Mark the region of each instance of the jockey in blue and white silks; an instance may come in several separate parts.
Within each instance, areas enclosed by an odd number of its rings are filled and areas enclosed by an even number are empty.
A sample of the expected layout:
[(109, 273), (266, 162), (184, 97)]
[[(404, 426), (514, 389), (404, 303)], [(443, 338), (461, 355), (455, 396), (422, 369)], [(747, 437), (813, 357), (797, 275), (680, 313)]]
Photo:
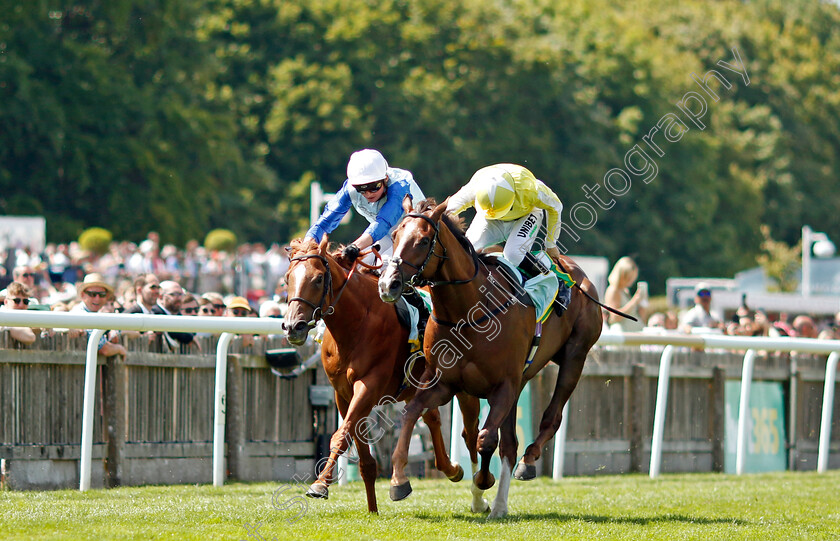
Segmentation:
[(352, 154), (347, 169), (347, 178), (332, 200), (330, 200), (321, 216), (305, 235), (319, 242), (324, 234), (328, 234), (337, 228), (341, 220), (352, 207), (367, 220), (370, 224), (365, 230), (348, 248), (362, 250), (376, 243), (380, 244), (380, 253), (384, 256), (391, 255), (393, 249), (390, 233), (404, 215), (402, 204), (405, 195), (410, 194), (415, 204), (424, 199), (424, 195), (409, 171), (397, 168), (389, 167), (381, 153), (372, 149), (363, 149)]
[[(352, 207), (371, 223), (360, 236), (344, 249), (343, 255), (352, 262), (362, 250), (378, 242), (383, 262), (393, 254), (393, 244), (390, 234), (405, 214), (402, 206), (405, 195), (410, 195), (415, 204), (424, 199), (424, 195), (409, 171), (390, 167), (380, 152), (372, 149), (363, 149), (352, 154), (347, 167), (347, 178), (334, 197), (327, 204), (323, 213), (305, 235), (318, 241), (337, 228), (341, 220)], [(403, 293), (404, 299), (417, 310), (416, 331), (411, 329), (409, 340), (415, 348), (422, 347), (424, 331), (429, 314), (429, 310), (418, 293), (413, 288)], [(364, 258), (367, 263), (374, 263), (373, 253)]]

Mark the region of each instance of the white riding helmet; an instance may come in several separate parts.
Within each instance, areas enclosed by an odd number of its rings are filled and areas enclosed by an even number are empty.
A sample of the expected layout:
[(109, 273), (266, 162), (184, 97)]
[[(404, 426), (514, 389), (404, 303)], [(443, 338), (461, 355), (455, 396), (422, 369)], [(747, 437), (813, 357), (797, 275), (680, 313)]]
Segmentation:
[(347, 177), (351, 186), (358, 186), (382, 180), (386, 178), (388, 165), (386, 160), (379, 151), (372, 149), (364, 149), (353, 153), (350, 158), (347, 168)]

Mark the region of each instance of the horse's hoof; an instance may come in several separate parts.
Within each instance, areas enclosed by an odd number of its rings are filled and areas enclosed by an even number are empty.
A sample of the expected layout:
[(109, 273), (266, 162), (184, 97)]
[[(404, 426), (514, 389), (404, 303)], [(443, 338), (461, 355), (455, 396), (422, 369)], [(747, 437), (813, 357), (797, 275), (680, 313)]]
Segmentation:
[(412, 489), (409, 481), (407, 481), (403, 484), (390, 487), (390, 499), (393, 501), (400, 501), (411, 495)]
[(318, 483), (317, 483), (310, 486), (306, 493), (306, 497), (321, 499), (328, 499), (328, 486)]
[(494, 509), (489, 513), (488, 518), (489, 519), (497, 519), (504, 518), (507, 514), (507, 509), (502, 510), (498, 510)]
[(517, 467), (514, 473), (514, 478), (521, 481), (533, 480), (536, 476), (536, 469), (535, 465), (527, 464), (520, 462)]
[(484, 477), (480, 471), (473, 476), (473, 481), (477, 488), (484, 491), (490, 489), (495, 483), (495, 478), (492, 473), (488, 471)]
[(453, 476), (449, 477), (449, 480), (454, 483), (456, 483), (462, 480), (464, 476), (464, 470), (458, 463), (453, 464), (457, 467), (457, 471)]
[(485, 499), (481, 497), (480, 502), (474, 501), (471, 506), (471, 512), (476, 513), (490, 513), (490, 507), (489, 502)]

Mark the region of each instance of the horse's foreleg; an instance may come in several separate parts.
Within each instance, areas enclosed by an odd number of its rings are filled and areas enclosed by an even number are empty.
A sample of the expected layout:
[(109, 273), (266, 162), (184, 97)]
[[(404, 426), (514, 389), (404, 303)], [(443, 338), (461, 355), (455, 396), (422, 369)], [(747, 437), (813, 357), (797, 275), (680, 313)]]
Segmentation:
[(465, 393), (457, 393), (460, 410), (463, 418), (463, 426), (462, 437), (464, 440), (470, 457), (471, 463), (478, 464), (477, 440), (478, 436), (478, 426), (480, 410), (480, 404), (479, 399)]
[(375, 482), (378, 472), (377, 462), (370, 452), (369, 442), (365, 441), (365, 438), (355, 434), (354, 437), (359, 458), (359, 468), (361, 476), (365, 485), (368, 508), (370, 513), (378, 513), (378, 509), (375, 492)]
[(484, 490), (480, 489), (475, 483), (475, 476), (479, 469), (477, 447), (478, 425), (480, 410), (480, 404), (479, 399), (465, 393), (458, 393), (458, 401), (463, 419), (464, 428), (462, 432), (462, 436), (464, 440), (470, 457), (471, 465), (471, 470), (473, 481), (470, 489), (472, 494), (471, 511), (475, 513), (481, 513), (489, 511), (489, 505), (486, 499), (483, 498)]
[(441, 421), (440, 414), (437, 408), (430, 408), (422, 416), (426, 424), (429, 428), (434, 450), (435, 462), (435, 467), (442, 472), (453, 482), (458, 482), (463, 478), (464, 472), (463, 468), (456, 463), (452, 462), (446, 451), (446, 445), (441, 430)]
[[(376, 401), (376, 392), (366, 385), (364, 381), (355, 381), (353, 388), (353, 397), (342, 413), (344, 421), (330, 439), (330, 455), (318, 478), (310, 487), (306, 495), (315, 498), (328, 498), (328, 486), (344, 472), (338, 471), (336, 475), (338, 457), (342, 455), (348, 448), (351, 440), (356, 435), (358, 423), (369, 415)], [(374, 493), (374, 505), (369, 507), (369, 512), (376, 512), (375, 497)]]
[(519, 382), (505, 381), (488, 399), (490, 410), (485, 425), (478, 434), (477, 443), (478, 452), (481, 456), (481, 463), (479, 471), (473, 479), (479, 489), (486, 490), (492, 487), (495, 482), (495, 478), (489, 470), (490, 461), (499, 441), (499, 428), (515, 404), (518, 397), (518, 390)]
[(501, 427), (501, 432), (499, 448), (501, 460), (501, 469), (496, 497), (489, 518), (499, 518), (505, 516), (508, 511), (508, 500), (511, 476), (511, 473), (516, 462), (517, 452), (516, 423), (516, 407), (512, 407), (504, 421)]
[(447, 385), (438, 382), (434, 386), (418, 390), (414, 397), (408, 404), (402, 419), (402, 427), (399, 438), (392, 456), (392, 473), (390, 494), (391, 500), (398, 501), (403, 499), (411, 493), (411, 488), (408, 478), (404, 472), (408, 462), (408, 450), (413, 429), (419, 417), (428, 408), (435, 408), (451, 399), (453, 394)]
[(554, 392), (548, 406), (542, 416), (537, 437), (527, 448), (523, 457), (515, 472), (514, 477), (519, 480), (529, 480), (536, 477), (536, 469), (535, 462), (540, 458), (542, 449), (551, 438), (555, 435), (561, 424), (563, 408), (570, 397), (580, 378), (588, 350), (581, 347), (577, 347), (571, 342), (567, 342), (555, 358), (561, 359), (561, 361)]

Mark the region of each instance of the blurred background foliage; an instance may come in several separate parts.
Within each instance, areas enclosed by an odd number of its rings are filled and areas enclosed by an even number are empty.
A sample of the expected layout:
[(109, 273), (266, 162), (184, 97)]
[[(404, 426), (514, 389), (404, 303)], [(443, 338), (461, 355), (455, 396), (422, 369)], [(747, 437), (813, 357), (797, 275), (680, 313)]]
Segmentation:
[[(769, 241), (794, 246), (805, 223), (840, 240), (838, 180), (840, 173), (840, 11), (834, 3), (810, 1), (699, 1), (631, 0), (627, 2), (535, 0), (114, 0), (88, 1), (32, 0), (4, 6), (0, 29), (0, 214), (44, 214), (50, 242), (68, 242), (89, 226), (107, 227), (117, 239), (140, 240), (151, 230), (159, 231), (162, 241), (182, 244), (215, 228), (229, 228), (242, 241), (287, 242), (307, 227), (309, 183), (318, 179), (328, 192), (340, 187), (349, 153), (361, 147), (379, 148), (393, 166), (412, 170), (427, 195), (443, 199), (468, 180), (475, 170), (490, 163), (513, 162), (526, 165), (557, 192), (568, 209), (585, 198), (582, 186), (599, 184), (609, 169), (623, 166), (625, 154), (689, 91), (698, 89), (690, 73), (703, 74), (738, 49), (749, 73), (750, 85), (726, 70), (732, 89), (719, 88), (720, 102), (710, 103), (703, 132), (693, 125), (679, 142), (664, 144), (657, 177), (648, 184), (638, 181), (575, 242), (563, 242), (572, 254), (637, 257), (644, 279), (659, 285), (669, 276), (725, 276), (754, 265)], [(363, 225), (359, 218), (336, 232), (335, 241), (353, 240)]]

